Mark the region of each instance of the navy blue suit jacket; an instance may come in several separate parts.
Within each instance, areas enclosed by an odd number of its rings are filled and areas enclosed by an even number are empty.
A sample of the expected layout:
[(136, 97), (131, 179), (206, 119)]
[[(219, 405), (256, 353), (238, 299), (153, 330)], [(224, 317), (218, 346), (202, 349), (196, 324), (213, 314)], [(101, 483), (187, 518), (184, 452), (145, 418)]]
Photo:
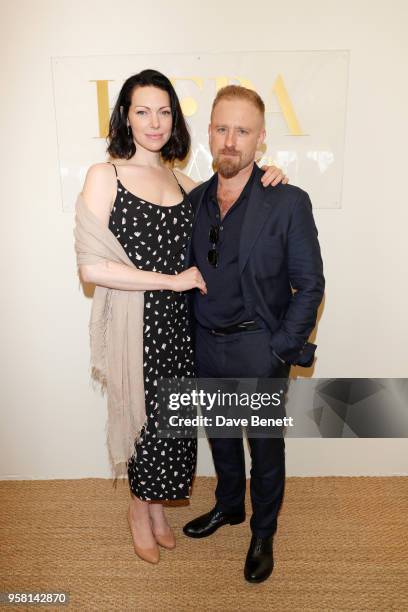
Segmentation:
[[(280, 184), (275, 187), (264, 187), (260, 181), (263, 171), (257, 168), (249, 198), (241, 233), (239, 255), (239, 269), (242, 291), (247, 312), (264, 320), (272, 333), (271, 349), (286, 362), (293, 365), (310, 366), (313, 361), (316, 345), (308, 342), (308, 338), (316, 323), (317, 312), (323, 296), (325, 284), (317, 230), (314, 222), (309, 195), (298, 187)], [(201, 205), (204, 195), (214, 176), (188, 194), (196, 215)], [(187, 255), (188, 265), (194, 265), (190, 246)]]

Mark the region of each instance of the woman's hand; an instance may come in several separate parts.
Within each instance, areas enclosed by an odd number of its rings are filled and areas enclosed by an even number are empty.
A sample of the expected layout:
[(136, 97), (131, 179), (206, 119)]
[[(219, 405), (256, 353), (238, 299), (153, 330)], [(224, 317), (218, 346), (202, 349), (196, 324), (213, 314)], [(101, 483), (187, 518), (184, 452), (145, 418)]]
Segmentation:
[(264, 187), (270, 186), (275, 186), (282, 182), (282, 184), (287, 184), (289, 181), (288, 177), (285, 175), (281, 169), (273, 165), (269, 166), (265, 165), (260, 168), (265, 171), (262, 177), (261, 181)]
[(182, 272), (182, 273), (171, 276), (171, 285), (170, 289), (177, 292), (181, 292), (189, 290), (194, 288), (198, 288), (202, 295), (207, 294), (207, 288), (204, 280), (198, 268), (194, 266)]

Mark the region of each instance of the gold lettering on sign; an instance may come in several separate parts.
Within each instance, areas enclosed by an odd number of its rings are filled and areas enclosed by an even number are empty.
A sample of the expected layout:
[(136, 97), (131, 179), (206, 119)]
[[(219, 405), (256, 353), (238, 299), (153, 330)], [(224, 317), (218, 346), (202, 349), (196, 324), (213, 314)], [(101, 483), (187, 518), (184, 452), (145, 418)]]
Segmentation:
[(304, 135), (304, 134), (298, 120), (291, 101), (283, 79), (281, 75), (278, 75), (272, 88), (272, 92), (276, 95), (278, 102), (282, 112), (291, 134), (298, 136)]
[[(193, 97), (189, 96), (180, 99), (180, 103), (183, 114), (187, 117), (190, 117), (196, 113), (198, 109), (198, 103)], [(170, 80), (175, 88), (176, 86), (176, 81), (192, 81), (201, 90), (203, 90), (204, 84), (202, 77), (172, 77)]]
[[(281, 111), (266, 110), (267, 113), (282, 112), (291, 135), (300, 136), (305, 135), (300, 125), (282, 76), (278, 75), (271, 89), (271, 94), (276, 96)], [(109, 88), (108, 83), (114, 80), (90, 80), (90, 82), (96, 83), (97, 104), (98, 116), (99, 138), (106, 138), (109, 130), (109, 118), (110, 114), (109, 101)], [(232, 81), (237, 81), (242, 86), (255, 91), (256, 89), (251, 81), (244, 77), (238, 77), (219, 76), (210, 78), (215, 80), (215, 88), (217, 93), (222, 87), (226, 86)], [(199, 108), (197, 100), (192, 96), (186, 96), (180, 99), (180, 102), (183, 114), (187, 117), (191, 117), (196, 114)], [(197, 76), (190, 77), (173, 77), (170, 79), (173, 85), (178, 81), (190, 81), (194, 83), (201, 92), (204, 88), (204, 79)]]
[[(282, 76), (278, 75), (272, 88), (272, 93), (275, 94), (282, 113), (284, 117), (291, 134), (297, 136), (304, 135), (302, 129), (298, 120), (292, 103), (288, 93)], [(239, 85), (255, 91), (256, 89), (252, 81), (244, 77), (232, 77), (220, 76), (215, 78), (216, 92), (228, 85), (233, 81), (238, 81)], [(275, 112), (266, 110), (266, 112)]]
[(108, 134), (109, 130), (109, 98), (108, 83), (113, 81), (111, 80), (91, 80), (90, 82), (96, 83), (97, 102), (98, 114), (99, 138), (106, 138)]

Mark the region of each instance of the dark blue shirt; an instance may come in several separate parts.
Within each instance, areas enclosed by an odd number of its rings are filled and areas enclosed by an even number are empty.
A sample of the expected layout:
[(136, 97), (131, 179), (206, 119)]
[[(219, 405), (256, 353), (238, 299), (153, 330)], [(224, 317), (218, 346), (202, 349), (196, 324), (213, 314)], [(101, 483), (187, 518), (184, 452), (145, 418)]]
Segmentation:
[[(192, 240), (192, 248), (195, 264), (203, 275), (208, 291), (207, 295), (201, 295), (198, 290), (194, 292), (194, 312), (197, 322), (201, 325), (208, 328), (220, 328), (238, 324), (251, 318), (246, 311), (242, 294), (238, 266), (240, 236), (251, 188), (256, 172), (255, 164), (249, 179), (239, 197), (229, 210), (221, 221), (220, 209), (217, 198), (218, 174), (215, 174), (208, 187), (197, 215), (194, 226)], [(209, 234), (211, 226), (219, 227), (218, 236), (218, 241), (215, 245), (210, 242)], [(218, 262), (216, 268), (208, 262), (208, 252), (212, 249), (216, 249)]]

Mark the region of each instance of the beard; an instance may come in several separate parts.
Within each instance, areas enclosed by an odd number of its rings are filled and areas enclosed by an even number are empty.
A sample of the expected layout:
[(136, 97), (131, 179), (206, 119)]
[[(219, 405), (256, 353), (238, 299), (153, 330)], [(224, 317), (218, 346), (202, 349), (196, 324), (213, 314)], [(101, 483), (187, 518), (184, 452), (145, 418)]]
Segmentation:
[(241, 169), (241, 154), (238, 152), (227, 152), (231, 155), (224, 157), (226, 152), (220, 151), (214, 160), (218, 172), (222, 177), (227, 178), (231, 178), (237, 175)]

